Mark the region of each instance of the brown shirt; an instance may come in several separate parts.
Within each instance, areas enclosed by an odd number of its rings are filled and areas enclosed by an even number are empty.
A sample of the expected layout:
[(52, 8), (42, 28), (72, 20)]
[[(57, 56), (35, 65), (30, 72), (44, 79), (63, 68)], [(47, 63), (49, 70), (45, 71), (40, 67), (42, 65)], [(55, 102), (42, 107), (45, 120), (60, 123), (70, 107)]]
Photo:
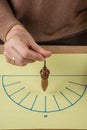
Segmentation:
[(75, 33), (80, 33), (83, 31), (87, 30), (87, 0), (0, 0), (0, 40), (1, 38), (4, 42), (5, 40), (6, 35), (8, 32), (14, 25), (22, 23), (24, 26), (29, 32), (32, 35), (36, 42), (49, 41), (58, 39), (71, 36), (77, 34)]

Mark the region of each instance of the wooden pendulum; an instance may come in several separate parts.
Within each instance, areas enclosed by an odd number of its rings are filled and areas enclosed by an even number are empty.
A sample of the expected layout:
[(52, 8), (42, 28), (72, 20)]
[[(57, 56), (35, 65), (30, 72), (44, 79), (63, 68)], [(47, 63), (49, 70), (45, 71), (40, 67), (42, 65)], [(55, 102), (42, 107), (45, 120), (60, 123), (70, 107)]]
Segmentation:
[(44, 66), (41, 70), (40, 73), (41, 77), (42, 81), (41, 79), (41, 84), (43, 91), (47, 91), (46, 90), (48, 86), (48, 79), (50, 72), (47, 68), (46, 65), (46, 59), (44, 62)]

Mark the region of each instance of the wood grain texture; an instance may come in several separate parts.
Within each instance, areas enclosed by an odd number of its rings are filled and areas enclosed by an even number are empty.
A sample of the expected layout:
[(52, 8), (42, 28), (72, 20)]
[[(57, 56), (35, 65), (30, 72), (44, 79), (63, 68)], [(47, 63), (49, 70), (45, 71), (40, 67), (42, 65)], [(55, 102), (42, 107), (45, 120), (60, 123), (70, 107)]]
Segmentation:
[[(56, 54), (57, 53), (87, 53), (87, 46), (41, 46), (47, 50), (50, 50), (51, 52)], [(4, 46), (0, 45), (0, 54), (4, 53), (3, 52), (3, 47)]]
[(53, 52), (54, 53), (87, 53), (87, 46), (44, 46), (42, 47)]
[[(14, 130), (87, 130), (85, 129), (11, 129)], [(7, 128), (7, 130), (8, 130), (8, 129)]]

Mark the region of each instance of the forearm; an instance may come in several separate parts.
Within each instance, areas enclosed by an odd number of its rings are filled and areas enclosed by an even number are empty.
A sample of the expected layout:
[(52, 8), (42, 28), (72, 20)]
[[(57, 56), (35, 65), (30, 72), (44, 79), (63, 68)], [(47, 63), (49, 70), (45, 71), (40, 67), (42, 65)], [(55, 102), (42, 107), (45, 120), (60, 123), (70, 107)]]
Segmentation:
[(14, 25), (19, 24), (21, 23), (15, 18), (15, 17), (12, 12), (12, 11), (9, 5), (6, 0), (0, 0), (0, 39), (5, 42), (6, 38), (6, 36), (9, 31)]

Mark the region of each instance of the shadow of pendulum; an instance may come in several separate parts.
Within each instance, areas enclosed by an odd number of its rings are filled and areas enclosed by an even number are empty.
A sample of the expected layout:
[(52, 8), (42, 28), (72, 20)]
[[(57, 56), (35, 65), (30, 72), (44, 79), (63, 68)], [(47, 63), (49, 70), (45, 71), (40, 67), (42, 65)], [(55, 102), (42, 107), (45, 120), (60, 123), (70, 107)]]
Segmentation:
[(41, 80), (41, 86), (44, 92), (45, 90), (46, 92), (46, 90), (48, 86), (48, 79), (50, 72), (47, 68), (46, 65), (46, 59), (44, 62), (44, 67), (40, 70)]

